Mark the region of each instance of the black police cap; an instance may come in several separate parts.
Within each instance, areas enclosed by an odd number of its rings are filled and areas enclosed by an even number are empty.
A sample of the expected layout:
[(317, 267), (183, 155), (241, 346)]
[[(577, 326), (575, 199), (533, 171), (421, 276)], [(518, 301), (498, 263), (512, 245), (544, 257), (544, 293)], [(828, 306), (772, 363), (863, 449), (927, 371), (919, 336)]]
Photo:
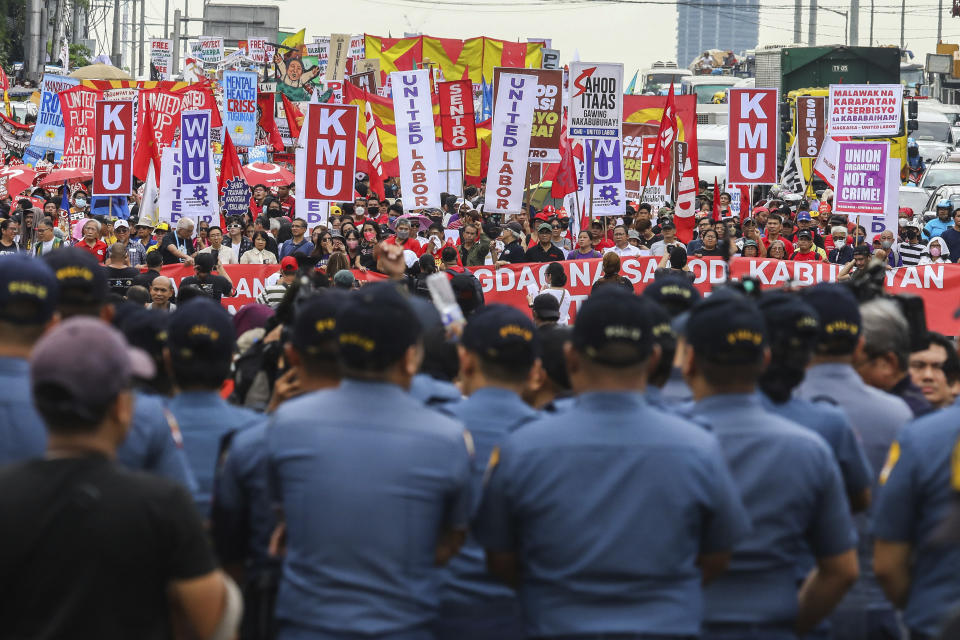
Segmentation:
[(653, 346), (652, 326), (649, 302), (618, 287), (603, 287), (587, 299), (578, 312), (573, 331), (572, 342), (576, 349), (597, 363), (613, 367), (625, 367), (639, 364), (650, 356)]
[(467, 350), (477, 353), (484, 360), (504, 366), (530, 367), (540, 354), (539, 340), (535, 326), (527, 315), (515, 308), (501, 304), (487, 305), (472, 315), (464, 328), (461, 343)]
[(714, 292), (710, 297), (700, 300), (691, 310), (684, 329), (686, 338), (698, 355), (713, 363), (734, 365), (755, 363), (761, 358), (767, 343), (766, 324), (762, 315), (752, 301), (740, 293), (730, 289), (722, 289)]

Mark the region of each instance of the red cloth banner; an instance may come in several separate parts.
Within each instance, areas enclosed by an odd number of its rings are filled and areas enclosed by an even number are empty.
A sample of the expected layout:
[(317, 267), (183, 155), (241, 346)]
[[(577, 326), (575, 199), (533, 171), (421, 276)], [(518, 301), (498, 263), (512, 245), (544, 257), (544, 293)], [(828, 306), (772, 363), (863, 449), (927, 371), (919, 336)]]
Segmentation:
[(358, 109), (357, 105), (317, 104), (309, 104), (306, 158), (306, 182), (304, 186), (306, 200), (342, 201), (353, 201), (358, 119)]
[(477, 146), (477, 141), (475, 119), (472, 96), (472, 85), (469, 79), (438, 83), (440, 122), (443, 147), (444, 151), (454, 151), (472, 149)]
[(130, 101), (111, 102), (98, 100), (95, 104), (96, 119), (95, 162), (93, 177), (92, 193), (96, 196), (128, 196), (133, 189), (132, 176), (134, 125), (134, 103)]
[[(960, 335), (960, 320), (953, 318), (960, 296), (960, 264), (938, 264), (894, 269), (887, 272), (885, 284), (887, 293), (919, 295), (924, 301), (929, 329), (948, 335)], [(729, 266), (730, 279), (738, 280), (747, 277), (755, 277), (763, 288), (810, 286), (822, 281), (835, 281), (841, 266), (823, 262), (780, 261), (763, 258), (733, 258)], [(487, 303), (505, 303), (528, 312), (527, 289), (531, 285), (539, 289), (546, 285), (545, 273), (548, 263), (512, 264), (499, 269), (489, 266), (469, 268), (480, 281)], [(280, 268), (276, 265), (226, 265), (226, 270), (237, 290), (236, 298), (222, 298), (222, 304), (232, 312), (254, 301), (264, 291), (265, 281)], [(571, 314), (575, 314), (577, 309), (589, 295), (592, 285), (602, 274), (601, 259), (560, 262), (568, 277), (567, 289), (572, 297)], [(688, 263), (694, 286), (704, 295), (714, 287), (727, 282), (727, 266), (721, 258), (692, 258)], [(638, 294), (654, 280), (659, 258), (651, 257), (623, 257), (620, 274), (628, 279)], [(180, 265), (163, 267), (163, 275), (173, 278), (176, 287), (181, 279), (194, 274), (193, 268)], [(359, 280), (379, 280), (383, 277), (373, 272), (353, 271)]]
[(158, 155), (162, 153), (162, 149), (172, 145), (180, 122), (179, 114), (184, 108), (184, 98), (183, 94), (157, 88), (150, 90), (140, 90), (139, 95), (139, 107), (137, 111), (137, 132), (144, 131), (144, 118), (148, 113), (151, 117)]
[(777, 182), (777, 143), (779, 132), (777, 89), (730, 89), (729, 94), (729, 132), (727, 148), (727, 184), (772, 184)]
[(95, 141), (96, 102), (102, 98), (102, 92), (79, 85), (60, 93), (60, 100), (65, 132), (65, 148), (60, 163), (61, 167), (77, 168), (92, 171), (94, 163)]

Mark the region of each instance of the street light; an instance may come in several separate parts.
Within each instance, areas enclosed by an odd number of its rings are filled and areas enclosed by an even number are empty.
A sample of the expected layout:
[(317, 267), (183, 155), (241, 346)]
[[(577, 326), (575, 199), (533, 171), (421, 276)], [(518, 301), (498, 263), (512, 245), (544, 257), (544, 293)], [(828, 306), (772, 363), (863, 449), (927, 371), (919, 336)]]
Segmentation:
[(844, 32), (845, 36), (845, 45), (849, 45), (849, 11), (842, 11), (821, 6), (818, 8), (835, 13), (839, 15), (843, 15), (845, 19), (845, 28)]

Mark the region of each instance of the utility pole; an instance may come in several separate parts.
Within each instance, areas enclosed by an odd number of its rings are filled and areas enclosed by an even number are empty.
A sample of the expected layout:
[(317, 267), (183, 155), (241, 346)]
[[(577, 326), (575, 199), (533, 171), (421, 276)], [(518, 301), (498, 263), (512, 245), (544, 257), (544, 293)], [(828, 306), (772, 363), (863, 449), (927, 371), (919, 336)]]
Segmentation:
[(44, 0), (42, 4), (41, 15), (40, 38), (36, 45), (39, 50), (38, 57), (39, 62), (38, 69), (41, 74), (45, 71), (45, 67), (47, 60), (47, 37), (49, 30), (49, 9), (47, 0)]
[(870, 46), (872, 47), (874, 44), (874, 0), (870, 0), (871, 11), (870, 18)]
[(122, 63), (121, 56), (121, 17), (120, 0), (114, 0), (113, 17), (113, 27), (111, 49), (111, 61), (114, 67), (120, 68)]
[(179, 72), (180, 44), (180, 31), (181, 15), (179, 9), (175, 9), (174, 13), (172, 57), (172, 65), (171, 76)]
[(905, 12), (906, 0), (901, 0), (901, 12), (900, 35), (900, 49), (903, 50), (905, 46)]
[(942, 21), (944, 9), (943, 8), (943, 0), (939, 0), (938, 18), (937, 25), (937, 44), (940, 44), (942, 41)]
[(60, 40), (59, 35), (63, 19), (64, 7), (66, 0), (57, 0), (56, 7), (54, 15), (53, 30), (50, 49), (52, 57), (59, 54)]
[(794, 38), (793, 40), (794, 44), (800, 44), (802, 37), (802, 6), (803, 0), (794, 0)]
[(808, 46), (816, 46), (817, 15), (817, 0), (809, 0), (808, 19)]
[(849, 23), (849, 44), (852, 46), (859, 46), (859, 15), (860, 9), (859, 0), (851, 0), (849, 14), (850, 12)]
[(145, 0), (140, 0), (140, 14), (139, 37), (139, 64), (138, 73), (140, 77), (143, 77), (145, 65), (145, 57), (146, 53), (144, 48), (145, 40), (144, 32), (145, 28)]
[(39, 72), (38, 43), (40, 39), (41, 16), (42, 0), (28, 0), (28, 11), (26, 19), (26, 32), (24, 36), (23, 48), (25, 55), (25, 78), (31, 80), (35, 81), (39, 80)]
[(166, 39), (171, 37), (169, 29), (169, 0), (164, 0), (164, 29), (163, 33), (162, 38)]

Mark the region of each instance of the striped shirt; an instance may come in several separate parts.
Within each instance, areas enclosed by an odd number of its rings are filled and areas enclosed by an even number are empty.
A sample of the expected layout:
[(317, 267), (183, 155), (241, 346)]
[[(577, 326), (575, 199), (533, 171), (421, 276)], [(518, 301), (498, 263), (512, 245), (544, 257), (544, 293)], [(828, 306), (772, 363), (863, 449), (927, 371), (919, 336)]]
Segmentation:
[(898, 249), (902, 262), (903, 266), (915, 266), (919, 263), (922, 253), (926, 250), (926, 245), (922, 244), (913, 244), (902, 242), (898, 244)]
[(278, 282), (276, 284), (267, 286), (262, 294), (258, 297), (257, 301), (262, 304), (265, 304), (275, 309), (279, 305), (287, 291), (288, 286), (282, 283)]

